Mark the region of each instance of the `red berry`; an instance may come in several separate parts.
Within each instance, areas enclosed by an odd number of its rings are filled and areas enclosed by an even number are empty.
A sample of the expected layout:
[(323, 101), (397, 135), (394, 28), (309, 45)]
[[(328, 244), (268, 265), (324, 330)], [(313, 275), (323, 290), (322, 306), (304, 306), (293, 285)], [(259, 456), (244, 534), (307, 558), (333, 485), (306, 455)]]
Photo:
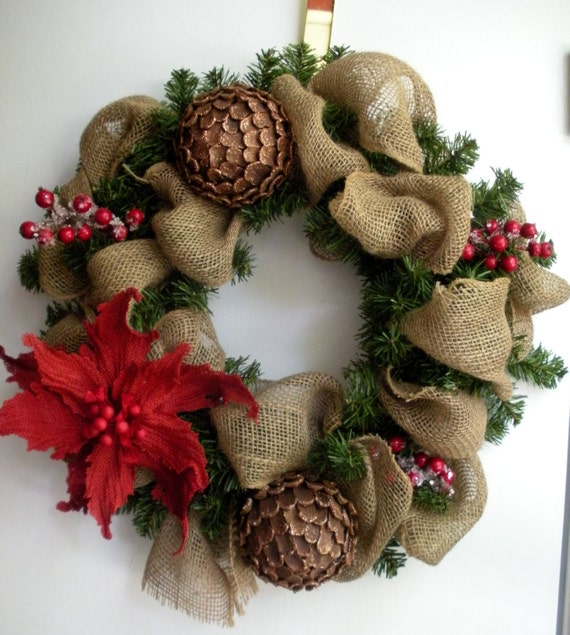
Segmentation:
[(442, 477), (445, 482), (450, 485), (454, 481), (455, 477), (455, 472), (450, 469), (446, 469), (441, 475)]
[(79, 194), (73, 199), (72, 206), (74, 210), (78, 213), (82, 214), (88, 212), (91, 208), (93, 203), (91, 198), (85, 194)]
[(96, 417), (93, 421), (92, 423), (93, 427), (97, 429), (100, 433), (107, 429), (108, 425), (108, 421), (105, 418), (101, 417)]
[(421, 479), (420, 475), (417, 472), (411, 471), (407, 474), (410, 480), (413, 487), (419, 486)]
[(116, 241), (118, 242), (122, 241), (126, 239), (128, 234), (128, 231), (125, 225), (119, 224), (121, 225), (113, 225), (111, 228), (111, 234)]
[(485, 232), (489, 235), (496, 231), (499, 227), (499, 222), (495, 219), (489, 219), (485, 224)]
[(462, 258), (465, 260), (472, 260), (474, 257), (476, 252), (475, 247), (471, 243), (467, 243), (464, 247), (462, 253)]
[(528, 245), (528, 251), (529, 255), (533, 258), (539, 257), (540, 255), (541, 248), (539, 243), (535, 242), (530, 242)]
[(498, 264), (497, 259), (493, 254), (489, 254), (484, 260), (484, 263), (486, 267), (490, 270), (492, 270), (496, 269), (497, 265)]
[(30, 221), (25, 221), (20, 225), (19, 232), (22, 237), (26, 239), (33, 239), (38, 229), (37, 226), (34, 222)]
[(48, 245), (52, 243), (54, 238), (53, 231), (48, 228), (43, 228), (38, 230), (37, 240), (38, 244), (43, 245)]
[(500, 258), (499, 264), (501, 268), (507, 273), (511, 273), (516, 269), (518, 265), (518, 261), (515, 255), (506, 255)]
[(98, 443), (104, 447), (108, 448), (112, 446), (114, 442), (113, 438), (110, 434), (106, 433), (100, 435), (98, 439)]
[(103, 208), (99, 208), (95, 211), (94, 218), (95, 222), (99, 225), (105, 227), (110, 223), (113, 218), (112, 212), (109, 209), (101, 207)]
[(551, 242), (544, 242), (540, 243), (540, 257), (545, 259), (551, 257), (553, 253), (553, 246)]
[(50, 208), (54, 204), (55, 198), (53, 192), (49, 190), (43, 188), (39, 188), (35, 196), (35, 201), (38, 206), (44, 209)]
[(134, 436), (135, 436), (136, 441), (140, 442), (144, 441), (147, 436), (147, 432), (144, 428), (141, 428), (137, 429)]
[(434, 457), (429, 460), (429, 468), (438, 475), (443, 473), (446, 469), (446, 465), (443, 459), (439, 457)]
[(76, 235), (78, 239), (82, 241), (86, 241), (90, 239), (92, 235), (92, 231), (90, 226), (86, 224), (82, 224), (76, 231)]
[(128, 226), (134, 229), (142, 223), (144, 219), (144, 213), (139, 209), (133, 208), (127, 212), (125, 219)]
[(520, 235), (525, 238), (532, 238), (537, 234), (537, 230), (536, 227), (533, 223), (524, 223), (521, 227), (520, 231)]
[(493, 251), (498, 253), (504, 251), (508, 246), (508, 239), (503, 234), (497, 234), (490, 237), (488, 242), (490, 247)]
[(504, 231), (509, 234), (516, 236), (520, 235), (521, 227), (519, 222), (513, 219), (510, 219), (505, 222), (504, 227)]
[(402, 438), (398, 436), (393, 436), (395, 437), (391, 437), (388, 441), (388, 444), (390, 447), (393, 453), (398, 453), (403, 450), (405, 446), (405, 442)]
[(69, 244), (74, 241), (75, 237), (75, 230), (70, 226), (62, 226), (58, 232), (58, 238), (61, 242), (65, 244)]
[(417, 466), (421, 468), (425, 467), (429, 459), (429, 455), (427, 453), (420, 451), (421, 452), (417, 452), (414, 456), (414, 461)]

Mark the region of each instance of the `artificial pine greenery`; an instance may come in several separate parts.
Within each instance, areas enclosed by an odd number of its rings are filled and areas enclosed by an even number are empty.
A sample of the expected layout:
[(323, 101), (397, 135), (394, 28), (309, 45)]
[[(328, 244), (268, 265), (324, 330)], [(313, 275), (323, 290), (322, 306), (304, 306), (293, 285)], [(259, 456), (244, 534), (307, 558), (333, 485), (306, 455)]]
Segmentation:
[[(239, 211), (246, 231), (256, 233), (275, 220), (305, 210), (305, 231), (315, 252), (353, 267), (362, 284), (359, 311), (363, 323), (357, 336), (360, 346), (359, 358), (348, 361), (343, 373), (346, 384), (342, 426), (316, 444), (310, 456), (311, 469), (324, 477), (344, 481), (361, 478), (365, 462), (351, 441), (360, 435), (403, 436), (413, 451), (413, 443), (384, 409), (378, 397), (378, 372), (392, 365), (394, 378), (451, 391), (463, 390), (483, 398), (489, 412), (486, 439), (497, 444), (522, 420), (525, 398), (517, 395), (503, 402), (496, 395), (491, 384), (441, 364), (410, 343), (399, 328), (404, 315), (428, 302), (437, 283), (446, 284), (459, 277), (490, 281), (496, 274), (481, 264), (460, 259), (449, 276), (436, 275), (411, 256), (385, 261), (365, 253), (356, 240), (341, 229), (329, 212), (329, 202), (344, 187), (342, 182), (334, 183), (317, 203), (308, 208), (308, 194), (300, 183), (291, 177), (269, 197)], [(152, 129), (144, 140), (136, 145), (115, 176), (101, 182), (93, 194), (96, 203), (123, 217), (130, 208), (137, 207), (145, 212), (145, 221), (134, 238), (154, 238), (151, 219), (162, 204), (144, 178), (145, 171), (157, 162), (175, 162), (173, 144), (179, 120), (190, 103), (201, 94), (235, 82), (244, 82), (268, 92), (279, 75), (291, 72), (305, 87), (319, 68), (348, 52), (348, 48), (332, 48), (322, 59), (317, 56), (304, 43), (261, 51), (242, 78), (219, 66), (199, 76), (187, 69), (175, 69), (164, 87), (164, 100), (152, 114)], [(215, 432), (206, 411), (193, 414), (189, 424), (197, 431), (207, 454), (210, 486), (191, 503), (200, 517), (202, 531), (214, 541), (244, 495), (233, 469), (218, 447)], [(438, 175), (467, 175), (478, 159), (477, 142), (465, 133), (448, 138), (436, 123), (422, 123), (415, 126), (416, 137), (424, 155), (424, 173)], [(183, 306), (207, 312), (209, 295), (216, 292), (177, 272), (161, 288), (142, 290), (143, 300), (132, 309), (131, 325), (142, 332), (152, 328), (164, 313)], [(517, 209), (521, 185), (509, 170), (496, 170), (493, 179), (472, 184), (473, 226), (481, 229), (489, 219), (505, 219)], [(507, 367), (514, 380), (522, 380), (541, 387), (554, 388), (567, 372), (563, 360), (538, 346), (520, 360), (516, 342)], [(401, 168), (392, 158), (360, 149), (356, 115), (328, 102), (323, 111), (323, 126), (333, 140), (356, 147), (370, 162), (370, 167), (385, 176), (397, 174)], [(152, 484), (138, 489), (121, 511), (131, 512), (139, 534), (154, 536), (166, 514), (164, 507), (152, 499)], [(103, 235), (85, 244), (74, 243), (63, 249), (63, 262), (77, 274), (84, 274), (90, 257), (111, 242)], [(372, 568), (376, 574), (393, 577), (406, 560), (397, 542), (392, 539)], [(40, 291), (37, 248), (23, 254), (18, 269), (22, 285), (31, 291)], [(239, 240), (234, 255), (234, 283), (246, 280), (254, 271), (254, 258), (249, 245)], [(226, 360), (226, 372), (240, 374), (247, 386), (255, 386), (262, 373), (258, 363), (241, 357)], [(426, 488), (415, 488), (414, 503), (435, 513), (444, 513), (450, 501)], [(50, 327), (67, 314), (80, 312), (79, 303), (54, 303), (48, 309), (46, 324)], [(539, 259), (537, 264), (547, 266), (553, 261)]]

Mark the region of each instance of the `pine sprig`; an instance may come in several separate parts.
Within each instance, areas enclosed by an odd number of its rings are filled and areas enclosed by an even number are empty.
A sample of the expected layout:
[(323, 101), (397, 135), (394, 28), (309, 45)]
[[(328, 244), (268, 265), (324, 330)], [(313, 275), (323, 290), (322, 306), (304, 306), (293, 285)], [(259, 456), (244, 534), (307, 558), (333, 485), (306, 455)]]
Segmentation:
[(230, 357), (226, 358), (224, 370), (227, 374), (236, 374), (240, 376), (245, 386), (251, 389), (260, 379), (262, 375), (260, 363), (256, 360), (249, 361), (249, 356), (241, 356), (236, 358)]
[(435, 491), (427, 484), (422, 484), (421, 486), (414, 488), (413, 495), (413, 503), (416, 508), (427, 511), (443, 515), (448, 512), (451, 500), (447, 495)]
[(353, 481), (365, 475), (366, 467), (361, 452), (352, 442), (353, 437), (336, 431), (329, 434), (323, 439), (318, 439), (309, 453), (308, 462), (312, 471), (319, 477), (327, 476), (335, 481)]
[(428, 174), (447, 175), (465, 175), (472, 169), (479, 157), (478, 146), (477, 142), (466, 133), (454, 135), (453, 139), (446, 136), (437, 122), (423, 122), (416, 125), (415, 131), (418, 142), (424, 153), (424, 172)]
[(522, 189), (522, 185), (513, 175), (510, 170), (506, 170), (494, 169), (495, 181), (491, 184), (486, 181), (481, 180), (477, 183), (472, 185), (473, 204), (473, 216), (475, 227), (484, 227), (486, 221), (493, 218), (499, 220), (509, 216), (518, 201), (519, 194)]
[(254, 259), (251, 245), (238, 240), (235, 247), (233, 256), (232, 265), (234, 273), (231, 283), (234, 284), (245, 281), (253, 275), (254, 263)]
[(207, 93), (232, 84), (240, 83), (241, 79), (239, 74), (230, 71), (223, 66), (219, 67), (214, 67), (202, 75), (198, 87), (199, 94)]
[(545, 349), (539, 344), (537, 347), (533, 348), (525, 358), (519, 360), (513, 355), (510, 356), (507, 366), (508, 371), (515, 379), (525, 381), (537, 387), (541, 388), (554, 389), (567, 373), (568, 371), (562, 358)]
[(392, 422), (378, 398), (378, 383), (376, 370), (364, 360), (358, 360), (343, 369), (343, 375), (346, 382), (345, 399), (343, 411), (343, 430), (350, 434), (360, 435), (365, 434), (382, 434), (391, 427)]
[(156, 537), (161, 526), (167, 515), (168, 511), (166, 507), (159, 501), (154, 499), (152, 495), (152, 491), (157, 483), (152, 482), (144, 486), (137, 488), (133, 494), (128, 497), (126, 503), (116, 512), (119, 514), (131, 514), (133, 524), (138, 535), (152, 539)]
[(172, 70), (170, 78), (164, 85), (164, 94), (166, 98), (168, 108), (179, 121), (188, 105), (193, 101), (200, 82), (198, 76), (190, 70), (185, 68)]
[(35, 246), (30, 249), (26, 250), (21, 256), (18, 263), (17, 271), (20, 283), (27, 291), (35, 293), (41, 293), (41, 288), (39, 278), (39, 249)]
[(517, 426), (522, 420), (524, 414), (525, 402), (525, 397), (516, 395), (507, 401), (501, 401), (490, 388), (483, 396), (487, 405), (488, 415), (488, 419), (485, 438), (490, 443), (497, 445), (501, 443), (512, 427)]
[(404, 567), (407, 560), (407, 556), (396, 539), (395, 538), (391, 538), (379, 557), (372, 566), (372, 570), (374, 574), (380, 577), (384, 575), (388, 580), (396, 576), (401, 568)]
[(297, 80), (305, 87), (313, 76), (321, 66), (322, 60), (314, 54), (313, 50), (308, 43), (303, 42), (298, 44), (291, 44), (284, 47), (281, 53), (281, 59), (279, 67), (279, 74), (290, 74), (297, 78)]
[(276, 78), (281, 74), (281, 69), (282, 57), (275, 47), (270, 49), (262, 50), (256, 54), (256, 62), (248, 66), (248, 69), (245, 75), (245, 79), (250, 85), (266, 92), (270, 91)]

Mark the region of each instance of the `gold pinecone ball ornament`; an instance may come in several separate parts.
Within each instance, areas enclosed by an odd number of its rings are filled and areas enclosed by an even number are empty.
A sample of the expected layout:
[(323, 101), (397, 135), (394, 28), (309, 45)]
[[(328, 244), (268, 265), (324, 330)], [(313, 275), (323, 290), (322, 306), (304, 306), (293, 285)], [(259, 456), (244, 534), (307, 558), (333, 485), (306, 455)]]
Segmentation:
[(257, 89), (238, 84), (221, 88), (201, 96), (188, 106), (180, 122), (174, 143), (178, 168), (194, 192), (230, 207), (242, 207), (268, 196), (284, 181), (292, 166), (293, 160), (293, 141), (288, 120), (281, 106), (270, 94)]
[(341, 493), (336, 484), (325, 480), (319, 481), (304, 473), (289, 472), (256, 492), (247, 500), (241, 511), (240, 542), (243, 554), (251, 563), (255, 573), (264, 580), (291, 590), (311, 589), (338, 574), (344, 566), (351, 564), (357, 537), (357, 514), (353, 505)]

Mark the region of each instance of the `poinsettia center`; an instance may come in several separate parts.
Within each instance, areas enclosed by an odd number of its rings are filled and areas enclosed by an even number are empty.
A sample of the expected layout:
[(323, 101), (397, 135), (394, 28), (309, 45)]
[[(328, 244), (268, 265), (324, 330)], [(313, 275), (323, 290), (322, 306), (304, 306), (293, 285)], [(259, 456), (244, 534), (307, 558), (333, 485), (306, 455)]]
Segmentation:
[(122, 443), (127, 443), (132, 440), (140, 442), (146, 435), (146, 431), (138, 421), (141, 410), (140, 404), (128, 393), (122, 392), (116, 403), (109, 399), (104, 388), (100, 387), (95, 391), (86, 391), (85, 402), (88, 414), (82, 429), (83, 436), (87, 439), (95, 439), (103, 446), (110, 447), (118, 440)]

